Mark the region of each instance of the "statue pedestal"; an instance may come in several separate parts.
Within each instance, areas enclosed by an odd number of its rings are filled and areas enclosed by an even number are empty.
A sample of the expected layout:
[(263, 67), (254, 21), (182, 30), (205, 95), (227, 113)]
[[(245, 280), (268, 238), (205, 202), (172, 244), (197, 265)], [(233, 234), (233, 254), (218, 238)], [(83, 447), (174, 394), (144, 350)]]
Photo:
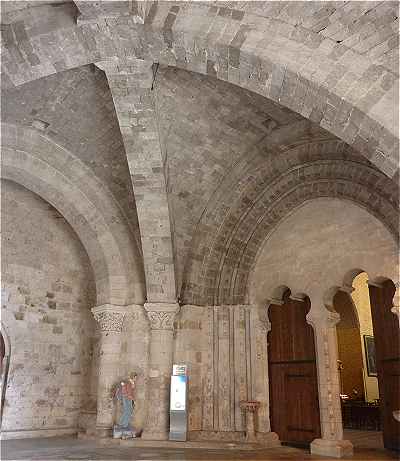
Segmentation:
[(246, 442), (253, 443), (257, 442), (257, 438), (255, 428), (255, 416), (258, 409), (260, 405), (260, 401), (240, 401), (240, 408), (245, 411), (246, 415)]
[(133, 427), (122, 427), (118, 425), (114, 425), (113, 430), (113, 438), (116, 439), (123, 439), (123, 440), (131, 438), (136, 438), (141, 436), (142, 431), (138, 430)]

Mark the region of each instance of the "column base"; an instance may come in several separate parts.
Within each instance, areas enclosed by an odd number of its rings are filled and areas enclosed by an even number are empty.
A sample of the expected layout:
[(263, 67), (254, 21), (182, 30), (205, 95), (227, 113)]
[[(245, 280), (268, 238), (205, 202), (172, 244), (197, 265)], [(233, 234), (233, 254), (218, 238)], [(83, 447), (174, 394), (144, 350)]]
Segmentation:
[(256, 432), (256, 443), (260, 444), (266, 447), (276, 447), (281, 446), (281, 443), (278, 434), (274, 432)]
[(340, 458), (353, 455), (353, 446), (351, 442), (347, 440), (336, 440), (318, 439), (314, 439), (310, 446), (311, 454), (316, 455), (327, 456), (331, 457)]
[(112, 428), (106, 427), (96, 426), (95, 430), (95, 434), (97, 438), (111, 438), (112, 436)]
[(157, 440), (162, 441), (169, 440), (169, 432), (153, 432), (144, 430), (141, 436), (141, 439), (146, 440)]

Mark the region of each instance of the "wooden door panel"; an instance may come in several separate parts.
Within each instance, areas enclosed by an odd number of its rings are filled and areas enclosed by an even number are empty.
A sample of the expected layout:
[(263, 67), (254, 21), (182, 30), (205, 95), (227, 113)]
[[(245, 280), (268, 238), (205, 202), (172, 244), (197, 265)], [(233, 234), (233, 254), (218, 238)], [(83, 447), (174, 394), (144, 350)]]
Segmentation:
[(271, 374), (271, 399), (273, 403), (271, 409), (271, 423), (274, 431), (278, 433), (282, 441), (304, 444), (309, 443), (320, 435), (319, 427), (318, 395), (315, 362), (301, 362), (290, 364), (271, 364), (270, 368)]
[(382, 287), (370, 286), (369, 291), (370, 295), (371, 311), (375, 342), (378, 377), (378, 384), (379, 388), (381, 416), (383, 432), (384, 446), (389, 449), (400, 450), (400, 422), (396, 421), (393, 416), (393, 411), (400, 410), (400, 333), (397, 319), (391, 311), (393, 297), (395, 289), (391, 282), (385, 282)]
[(380, 390), (383, 386), (383, 396), (381, 408), (382, 412), (383, 431), (384, 446), (389, 449), (400, 450), (400, 423), (395, 420), (392, 412), (400, 409), (400, 364), (399, 360), (389, 360), (383, 362), (381, 369), (382, 377), (380, 380), (382, 384), (381, 384)]
[(286, 401), (287, 427), (288, 440), (310, 443), (314, 439), (318, 437), (319, 433), (317, 432), (318, 420), (315, 416), (315, 412), (309, 410), (319, 406), (316, 397), (317, 394), (315, 386), (316, 376), (312, 369), (306, 370), (311, 367), (302, 366), (296, 366), (297, 369), (285, 374), (285, 388), (287, 397)]
[(316, 370), (314, 336), (312, 328), (306, 321), (306, 315), (309, 309), (309, 304), (288, 299), (283, 306), (270, 306), (269, 317), (271, 324), (271, 330), (268, 337), (268, 355), (269, 365), (271, 426), (273, 431), (277, 433), (283, 442), (306, 445), (320, 436), (320, 429), (317, 374)]

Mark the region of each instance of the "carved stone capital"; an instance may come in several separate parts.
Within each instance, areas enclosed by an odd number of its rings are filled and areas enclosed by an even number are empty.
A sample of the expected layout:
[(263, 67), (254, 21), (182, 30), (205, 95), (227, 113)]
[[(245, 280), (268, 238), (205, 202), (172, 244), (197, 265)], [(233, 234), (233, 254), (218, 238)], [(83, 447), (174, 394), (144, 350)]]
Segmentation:
[(152, 330), (173, 330), (174, 326), (174, 322), (176, 315), (179, 311), (180, 308), (178, 304), (172, 303), (146, 303), (144, 306), (145, 309), (150, 322), (150, 326)]
[(121, 332), (122, 330), (124, 319), (127, 312), (127, 306), (119, 306), (108, 304), (104, 304), (106, 305), (97, 306), (91, 309), (91, 310), (96, 321), (99, 323), (101, 331), (106, 331)]
[(337, 312), (333, 311), (327, 311), (322, 315), (317, 315), (311, 311), (306, 317), (308, 323), (312, 325), (317, 333), (320, 328), (334, 328), (340, 320), (340, 316)]

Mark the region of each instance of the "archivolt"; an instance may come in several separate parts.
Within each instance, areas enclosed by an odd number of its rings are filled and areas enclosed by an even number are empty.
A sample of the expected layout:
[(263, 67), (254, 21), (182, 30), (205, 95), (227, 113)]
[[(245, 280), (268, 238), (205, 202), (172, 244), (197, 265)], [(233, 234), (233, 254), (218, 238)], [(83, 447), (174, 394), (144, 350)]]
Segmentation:
[(383, 223), (398, 240), (399, 210), (395, 183), (372, 166), (362, 162), (342, 145), (340, 150), (338, 142), (328, 141), (332, 152), (320, 154), (325, 149), (309, 146), (298, 146), (290, 151), (283, 152), (262, 165), (259, 158), (243, 175), (239, 185), (231, 184), (227, 194), (221, 198), (219, 203), (204, 212), (193, 239), (193, 249), (182, 290), (181, 299), (188, 304), (240, 304), (246, 302), (248, 278), (262, 244), (279, 222), (308, 200), (321, 197), (335, 197), (352, 201), (366, 209)]
[(80, 160), (36, 131), (25, 127), (2, 124), (2, 177), (13, 181), (34, 192), (56, 208), (70, 224), (80, 239), (89, 257), (95, 278), (98, 304), (109, 303), (119, 305), (144, 302), (144, 281), (142, 259), (137, 246), (128, 228), (125, 217), (110, 193)]

